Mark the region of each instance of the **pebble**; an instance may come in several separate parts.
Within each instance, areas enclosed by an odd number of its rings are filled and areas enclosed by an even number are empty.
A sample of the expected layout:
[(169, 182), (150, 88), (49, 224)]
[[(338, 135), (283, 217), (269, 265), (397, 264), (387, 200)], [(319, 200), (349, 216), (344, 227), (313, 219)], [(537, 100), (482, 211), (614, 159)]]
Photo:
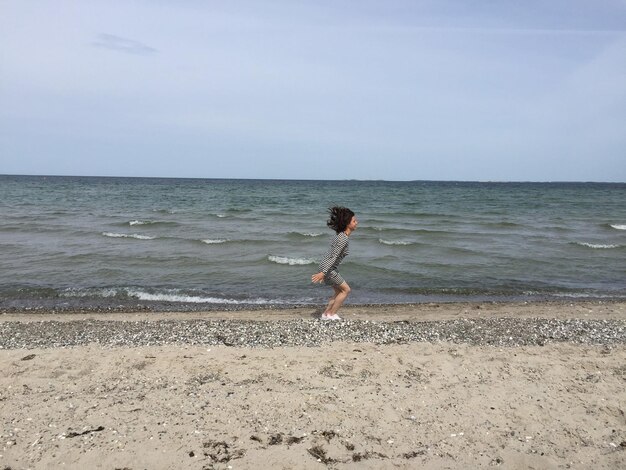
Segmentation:
[(0, 349), (52, 348), (97, 344), (102, 346), (221, 345), (243, 347), (317, 346), (331, 342), (343, 342), (387, 344), (400, 344), (412, 342), (446, 342), (505, 347), (540, 345), (565, 342), (574, 344), (611, 346), (626, 344), (626, 321), (617, 320), (515, 318), (480, 318), (421, 322), (399, 321), (374, 322), (365, 320), (345, 320), (337, 322), (325, 322), (315, 319), (301, 319), (268, 321), (197, 319), (123, 321), (86, 319), (88, 320), (27, 322), (0, 322)]

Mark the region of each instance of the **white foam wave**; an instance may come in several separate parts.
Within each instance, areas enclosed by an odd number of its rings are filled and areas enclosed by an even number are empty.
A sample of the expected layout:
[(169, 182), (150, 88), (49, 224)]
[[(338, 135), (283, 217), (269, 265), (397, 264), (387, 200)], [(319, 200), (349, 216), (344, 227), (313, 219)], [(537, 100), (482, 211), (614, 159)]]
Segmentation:
[(618, 230), (626, 230), (626, 225), (620, 224), (611, 224), (610, 227), (611, 227)]
[(620, 246), (621, 245), (609, 244), (595, 244), (583, 242), (576, 242), (576, 244), (590, 248), (595, 249), (608, 249), (619, 248)]
[(387, 245), (394, 245), (405, 246), (414, 244), (413, 242), (405, 241), (392, 241), (381, 239), (379, 239), (379, 243)]
[(134, 221), (130, 221), (129, 224), (130, 226), (141, 225), (146, 225), (155, 223), (152, 221), (147, 221), (133, 220)]
[(607, 294), (585, 293), (552, 293), (551, 296), (562, 298), (571, 298), (575, 299), (579, 298), (582, 299), (591, 298), (595, 299), (606, 298), (612, 299), (619, 298), (623, 297), (619, 294)]
[(270, 255), (268, 257), (269, 261), (279, 264), (286, 264), (291, 266), (296, 265), (304, 265), (313, 264), (317, 262), (313, 259), (299, 258), (293, 258)]
[(60, 294), (63, 297), (76, 298), (93, 297), (108, 298), (115, 297), (119, 295), (131, 297), (144, 301), (192, 303), (235, 304), (257, 304), (282, 303), (279, 301), (273, 301), (266, 299), (259, 298), (243, 301), (231, 299), (214, 297), (206, 297), (198, 295), (191, 295), (182, 293), (175, 289), (164, 292), (151, 293), (140, 289), (123, 287), (124, 288), (68, 288)]
[(267, 300), (258, 298), (253, 300), (241, 301), (231, 299), (220, 298), (214, 297), (207, 297), (181, 294), (171, 293), (151, 293), (139, 290), (129, 289), (127, 292), (129, 296), (134, 297), (140, 300), (147, 301), (175, 302), (184, 303), (206, 303), (229, 304), (266, 304), (271, 302)]
[(200, 242), (207, 244), (220, 244), (225, 243), (229, 240), (225, 239), (204, 239)]
[(317, 237), (322, 235), (322, 233), (312, 232), (295, 232), (303, 236), (310, 237)]
[(111, 288), (93, 289), (69, 288), (59, 294), (63, 297), (80, 298), (89, 297), (93, 297), (93, 296), (105, 298), (115, 297), (118, 292), (116, 289)]
[(136, 234), (126, 234), (107, 232), (103, 232), (102, 235), (107, 237), (120, 238), (132, 238), (142, 240), (152, 240), (156, 238), (156, 237), (144, 235)]

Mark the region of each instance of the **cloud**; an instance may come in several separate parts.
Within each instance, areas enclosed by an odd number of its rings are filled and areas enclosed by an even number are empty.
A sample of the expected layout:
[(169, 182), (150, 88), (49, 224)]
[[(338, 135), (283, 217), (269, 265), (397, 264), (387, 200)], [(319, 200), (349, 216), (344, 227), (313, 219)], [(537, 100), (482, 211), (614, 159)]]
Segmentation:
[(110, 34), (102, 33), (104, 34), (99, 34), (96, 41), (91, 44), (95, 47), (99, 47), (121, 52), (137, 55), (150, 55), (156, 53), (157, 50), (149, 46), (138, 41)]

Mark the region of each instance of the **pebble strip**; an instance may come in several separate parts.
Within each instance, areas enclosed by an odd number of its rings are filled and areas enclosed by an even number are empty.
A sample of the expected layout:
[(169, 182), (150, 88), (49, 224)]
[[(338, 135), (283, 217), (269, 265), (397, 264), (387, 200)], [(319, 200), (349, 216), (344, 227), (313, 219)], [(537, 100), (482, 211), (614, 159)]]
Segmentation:
[(310, 320), (249, 321), (237, 320), (164, 320), (142, 321), (79, 320), (66, 322), (52, 321), (30, 322), (0, 322), (0, 349), (21, 349), (67, 347), (94, 344), (106, 346), (154, 346), (172, 344), (199, 345), (219, 345), (247, 347), (316, 346), (330, 342), (368, 342), (382, 344), (416, 342), (446, 342), (509, 347), (564, 342), (577, 344), (610, 346), (626, 344), (626, 321), (618, 320), (551, 319), (531, 318), (490, 318), (486, 319), (460, 319), (441, 321), (415, 322), (406, 321), (384, 322), (361, 320), (330, 321)]

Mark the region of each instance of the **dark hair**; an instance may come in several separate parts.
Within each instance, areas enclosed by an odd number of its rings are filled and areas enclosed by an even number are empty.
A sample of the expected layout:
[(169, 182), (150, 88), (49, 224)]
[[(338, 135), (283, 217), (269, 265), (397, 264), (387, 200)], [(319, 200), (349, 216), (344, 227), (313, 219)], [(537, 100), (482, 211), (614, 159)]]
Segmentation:
[(347, 208), (339, 206), (335, 206), (328, 209), (330, 216), (327, 221), (327, 225), (337, 233), (343, 232), (349, 224), (353, 216), (355, 215), (354, 212)]

